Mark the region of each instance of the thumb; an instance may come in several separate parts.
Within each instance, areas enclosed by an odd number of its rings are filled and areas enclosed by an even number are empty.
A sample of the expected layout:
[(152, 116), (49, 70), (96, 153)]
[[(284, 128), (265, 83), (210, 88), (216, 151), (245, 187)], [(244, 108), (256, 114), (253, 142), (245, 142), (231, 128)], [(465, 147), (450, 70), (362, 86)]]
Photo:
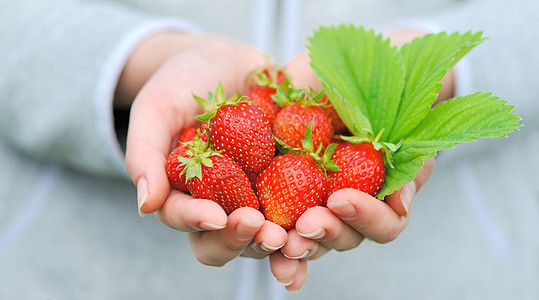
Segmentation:
[(161, 78), (155, 75), (142, 89), (137, 96), (131, 108), (130, 123), (127, 137), (126, 158), (126, 167), (133, 181), (137, 186), (137, 199), (140, 213), (152, 213), (160, 209), (170, 193), (170, 186), (165, 169), (166, 161), (171, 150), (171, 145), (174, 138), (187, 124), (187, 120), (194, 120), (194, 116), (198, 107), (188, 89), (183, 89), (177, 84), (171, 83), (169, 77)]
[(167, 197), (170, 192), (170, 185), (165, 170), (165, 165), (168, 154), (170, 151), (170, 145), (173, 138), (165, 123), (156, 105), (143, 105), (145, 101), (142, 99), (133, 103), (131, 114), (127, 141), (126, 156), (126, 167), (133, 181), (137, 187), (137, 199), (139, 211), (141, 216), (145, 213), (151, 213), (161, 208)]
[(427, 181), (433, 173), (435, 165), (435, 159), (430, 157), (424, 164), (413, 180), (394, 192), (390, 195), (386, 196), (385, 200), (388, 205), (399, 215), (403, 217), (407, 217), (410, 211), (413, 199), (417, 193), (421, 188)]

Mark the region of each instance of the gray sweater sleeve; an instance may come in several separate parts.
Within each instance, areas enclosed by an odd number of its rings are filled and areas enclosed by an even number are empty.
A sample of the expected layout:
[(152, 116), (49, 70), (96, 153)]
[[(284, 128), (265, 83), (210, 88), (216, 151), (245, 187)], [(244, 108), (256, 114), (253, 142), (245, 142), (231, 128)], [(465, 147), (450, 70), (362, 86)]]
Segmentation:
[(457, 151), (450, 151), (446, 154), (454, 156), (458, 159), (473, 157), (481, 157), (488, 153), (497, 152), (504, 153), (505, 149), (518, 145), (522, 149), (518, 155), (529, 160), (524, 167), (533, 179), (537, 180), (536, 172), (531, 172), (538, 167), (535, 153), (532, 156), (529, 147), (536, 141), (539, 131), (539, 106), (537, 101), (539, 93), (539, 57), (536, 45), (539, 40), (539, 3), (534, 0), (519, 0), (509, 4), (502, 0), (477, 0), (475, 1), (464, 1), (463, 5), (436, 16), (430, 16), (426, 18), (449, 32), (457, 30), (463, 32), (470, 30), (474, 31), (483, 31), (487, 39), (466, 55), (465, 59), (467, 72), (459, 72), (456, 79), (458, 87), (466, 87), (458, 91), (460, 95), (466, 95), (477, 91), (490, 92), (495, 95), (515, 106), (514, 112), (521, 117), (523, 126), (517, 131), (509, 134), (510, 138), (482, 139), (475, 142), (459, 146)]
[(103, 2), (56, 0), (8, 0), (0, 12), (0, 53), (2, 57), (0, 65), (0, 139), (33, 158), (57, 161), (87, 172), (110, 176), (126, 176), (123, 154), (115, 134), (112, 103), (116, 83), (127, 57), (140, 40), (157, 30), (176, 29), (192, 29), (188, 24), (178, 20), (167, 20), (155, 18), (119, 5)]
[(466, 3), (458, 8), (429, 19), (449, 31), (458, 30), (462, 32), (470, 30), (475, 31), (481, 30), (488, 39), (469, 53), (466, 58), (469, 65), (470, 76), (466, 79), (471, 81), (469, 85), (470, 89), (462, 90), (462, 95), (477, 91), (493, 92), (493, 94), (516, 105), (515, 112), (522, 116), (528, 125), (534, 124), (538, 129), (537, 116), (539, 112), (539, 106), (535, 100), (539, 92), (539, 57), (536, 46), (539, 40), (539, 3), (534, 0), (521, 0), (510, 3), (500, 0), (479, 0)]

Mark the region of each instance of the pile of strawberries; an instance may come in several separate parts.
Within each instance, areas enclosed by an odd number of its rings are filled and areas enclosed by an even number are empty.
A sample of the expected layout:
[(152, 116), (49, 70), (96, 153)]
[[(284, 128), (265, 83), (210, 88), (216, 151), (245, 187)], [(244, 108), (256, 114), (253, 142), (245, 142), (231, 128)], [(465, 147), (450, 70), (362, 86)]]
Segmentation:
[(248, 77), (249, 89), (246, 93), (227, 98), (221, 85), (205, 99), (195, 96), (196, 101), (204, 108), (205, 113), (199, 116), (200, 126), (185, 128), (180, 134), (176, 147), (170, 154), (166, 164), (166, 171), (172, 187), (197, 197), (216, 201), (228, 214), (238, 208), (246, 206), (261, 210), (267, 219), (280, 225), (287, 230), (293, 227), (301, 214), (311, 207), (325, 205), (328, 196), (335, 191), (344, 188), (354, 188), (374, 196), (383, 185), (385, 170), (382, 150), (376, 150), (370, 142), (354, 144), (339, 138), (349, 132), (323, 92), (295, 88), (284, 71), (273, 67), (253, 71)]

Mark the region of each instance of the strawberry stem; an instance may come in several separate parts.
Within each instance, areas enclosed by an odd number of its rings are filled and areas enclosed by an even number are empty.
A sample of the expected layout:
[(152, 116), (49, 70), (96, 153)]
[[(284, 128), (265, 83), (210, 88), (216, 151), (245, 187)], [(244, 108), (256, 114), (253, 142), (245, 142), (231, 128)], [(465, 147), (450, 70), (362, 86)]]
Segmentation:
[(385, 128), (382, 128), (375, 138), (372, 143), (378, 143), (379, 140), (385, 130)]

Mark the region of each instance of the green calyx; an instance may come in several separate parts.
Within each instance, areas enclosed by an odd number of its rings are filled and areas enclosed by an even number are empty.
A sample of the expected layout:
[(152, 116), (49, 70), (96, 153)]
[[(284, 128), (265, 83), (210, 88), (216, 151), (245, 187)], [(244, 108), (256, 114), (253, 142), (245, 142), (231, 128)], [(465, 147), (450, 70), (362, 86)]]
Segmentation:
[(306, 95), (305, 94), (305, 90), (301, 89), (293, 89), (295, 88), (285, 89), (277, 88), (275, 93), (272, 98), (279, 106), (283, 108), (287, 106), (295, 104), (299, 104), (305, 102)]
[[(291, 81), (284, 69), (276, 65), (272, 65), (268, 63), (268, 65), (263, 68), (253, 70), (248, 76), (251, 80), (247, 84), (253, 85), (269, 87), (275, 89), (280, 88), (284, 90), (288, 89), (291, 85)], [(279, 79), (284, 76), (284, 80), (279, 83)]]
[(203, 109), (206, 112), (197, 116), (200, 121), (204, 122), (209, 120), (214, 117), (217, 110), (220, 106), (231, 104), (236, 104), (246, 99), (246, 98), (241, 96), (237, 93), (230, 97), (226, 97), (222, 83), (219, 83), (214, 94), (209, 91), (207, 99), (202, 98), (194, 94), (192, 95), (197, 102)]
[(308, 93), (306, 89), (299, 89), (292, 87), (287, 89), (277, 88), (275, 93), (272, 98), (280, 107), (284, 107), (292, 105), (297, 104), (304, 106), (318, 106), (327, 107), (329, 104), (328, 100), (324, 101), (320, 101), (324, 95), (324, 91), (316, 92), (311, 88), (310, 88)]
[(308, 155), (314, 158), (317, 163), (325, 173), (327, 170), (334, 171), (338, 171), (339, 168), (332, 159), (333, 153), (337, 146), (337, 144), (332, 143), (322, 152), (323, 145), (321, 144), (314, 150), (314, 143), (312, 137), (312, 126), (314, 119), (314, 117), (309, 123), (305, 131), (305, 137), (302, 141), (302, 148), (298, 148), (292, 147), (288, 145), (281, 140), (275, 137), (276, 144), (278, 148), (281, 153), (289, 154), (302, 155)]
[(353, 144), (358, 144), (366, 142), (371, 143), (376, 150), (382, 150), (384, 155), (384, 160), (387, 166), (393, 168), (392, 158), (392, 154), (398, 150), (401, 146), (403, 142), (401, 139), (397, 144), (386, 142), (381, 142), (380, 139), (386, 129), (382, 128), (382, 130), (375, 136), (369, 133), (367, 136), (339, 136), (340, 139), (347, 141)]
[(211, 149), (209, 141), (205, 141), (200, 138), (200, 131), (201, 130), (197, 129), (197, 134), (193, 140), (188, 142), (183, 142), (182, 145), (188, 147), (189, 151), (186, 151), (186, 155), (190, 157), (178, 156), (178, 161), (185, 167), (180, 174), (186, 174), (186, 180), (189, 180), (195, 177), (202, 179), (202, 165), (209, 167), (212, 167), (212, 162), (211, 157), (215, 155), (221, 155), (220, 152)]

